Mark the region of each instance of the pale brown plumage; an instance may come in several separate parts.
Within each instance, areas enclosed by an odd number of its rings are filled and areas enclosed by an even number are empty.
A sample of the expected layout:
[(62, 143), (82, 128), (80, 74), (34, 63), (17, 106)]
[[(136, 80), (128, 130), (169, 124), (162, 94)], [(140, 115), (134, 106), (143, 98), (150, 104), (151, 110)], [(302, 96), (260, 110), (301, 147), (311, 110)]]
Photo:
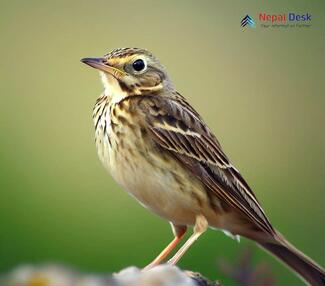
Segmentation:
[(84, 62), (102, 71), (105, 92), (96, 103), (94, 110), (94, 121), (96, 132), (96, 143), (100, 159), (115, 179), (130, 193), (144, 205), (154, 212), (170, 221), (173, 227), (175, 238), (149, 266), (150, 267), (160, 263), (176, 245), (184, 235), (187, 226), (194, 225), (194, 233), (170, 261), (175, 264), (195, 240), (210, 226), (223, 229), (234, 235), (240, 235), (250, 238), (277, 256), (312, 285), (325, 285), (325, 274), (323, 269), (288, 243), (272, 226), (249, 186), (224, 153), (219, 142), (196, 111), (175, 89), (162, 65), (151, 53), (142, 49), (116, 49), (101, 59), (83, 59)]
[[(155, 142), (160, 146), (170, 151), (172, 155), (180, 161), (185, 168), (200, 180), (206, 187), (210, 191), (234, 209), (239, 210), (253, 221), (258, 226), (271, 234), (275, 234), (273, 228), (266, 217), (255, 196), (245, 181), (229, 161), (227, 157), (222, 150), (220, 144), (200, 117), (189, 104), (184, 101), (157, 96), (153, 98), (147, 98), (141, 101), (139, 105), (147, 116), (147, 123), (151, 132)], [(154, 110), (159, 110), (158, 115)], [(177, 132), (180, 130), (184, 132)]]

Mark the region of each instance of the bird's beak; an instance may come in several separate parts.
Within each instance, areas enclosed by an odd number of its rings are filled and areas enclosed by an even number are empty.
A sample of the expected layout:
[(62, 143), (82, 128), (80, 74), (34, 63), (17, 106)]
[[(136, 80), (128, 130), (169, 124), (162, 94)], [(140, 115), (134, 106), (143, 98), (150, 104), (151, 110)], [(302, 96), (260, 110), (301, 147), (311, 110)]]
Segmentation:
[(116, 78), (119, 79), (122, 77), (126, 75), (126, 73), (118, 69), (107, 64), (106, 59), (104, 58), (84, 58), (80, 60), (82, 61), (81, 62), (86, 64), (94, 68), (99, 70), (110, 74)]

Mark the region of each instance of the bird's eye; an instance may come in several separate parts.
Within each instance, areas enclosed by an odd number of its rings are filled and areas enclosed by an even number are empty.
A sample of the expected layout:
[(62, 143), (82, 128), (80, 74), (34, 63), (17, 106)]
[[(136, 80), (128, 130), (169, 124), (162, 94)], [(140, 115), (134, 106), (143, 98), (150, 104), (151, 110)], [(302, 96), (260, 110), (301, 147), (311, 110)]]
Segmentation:
[(139, 59), (138, 59), (134, 61), (132, 65), (133, 69), (138, 72), (139, 72), (145, 69), (146, 65), (144, 61), (145, 60)]

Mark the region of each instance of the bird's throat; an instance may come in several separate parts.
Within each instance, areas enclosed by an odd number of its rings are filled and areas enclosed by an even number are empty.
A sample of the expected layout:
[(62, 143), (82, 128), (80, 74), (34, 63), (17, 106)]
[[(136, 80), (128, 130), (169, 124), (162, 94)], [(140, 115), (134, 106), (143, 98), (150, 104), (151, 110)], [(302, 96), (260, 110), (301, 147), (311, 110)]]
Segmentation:
[(104, 94), (110, 99), (111, 103), (117, 103), (121, 101), (123, 99), (128, 96), (128, 93), (122, 90), (120, 85), (117, 79), (111, 75), (108, 74), (103, 72), (100, 72), (101, 77), (104, 87)]

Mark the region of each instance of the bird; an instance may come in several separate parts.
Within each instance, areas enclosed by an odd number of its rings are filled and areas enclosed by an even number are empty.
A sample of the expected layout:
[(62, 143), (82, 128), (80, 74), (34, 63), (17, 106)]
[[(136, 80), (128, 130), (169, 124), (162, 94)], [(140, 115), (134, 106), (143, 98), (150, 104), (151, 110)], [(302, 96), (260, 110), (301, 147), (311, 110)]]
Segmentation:
[(233, 237), (244, 237), (254, 241), (260, 246), (271, 253), (296, 273), (305, 283), (315, 286), (325, 285), (325, 272), (323, 268), (288, 242), (281, 233), (273, 227), (249, 185), (224, 152), (218, 140), (201, 116), (177, 90), (169, 77), (166, 69), (150, 51), (140, 48), (116, 48), (102, 57), (81, 59), (82, 62), (99, 71), (104, 88), (103, 92), (97, 100), (93, 109), (93, 121), (95, 129), (95, 142), (100, 160), (118, 184), (149, 210), (170, 222), (174, 236), (172, 240), (155, 259), (143, 269), (148, 270), (163, 262), (181, 241), (189, 227), (193, 227), (193, 232), (189, 238), (167, 262), (172, 265), (176, 264), (193, 243), (209, 228), (222, 230)]

